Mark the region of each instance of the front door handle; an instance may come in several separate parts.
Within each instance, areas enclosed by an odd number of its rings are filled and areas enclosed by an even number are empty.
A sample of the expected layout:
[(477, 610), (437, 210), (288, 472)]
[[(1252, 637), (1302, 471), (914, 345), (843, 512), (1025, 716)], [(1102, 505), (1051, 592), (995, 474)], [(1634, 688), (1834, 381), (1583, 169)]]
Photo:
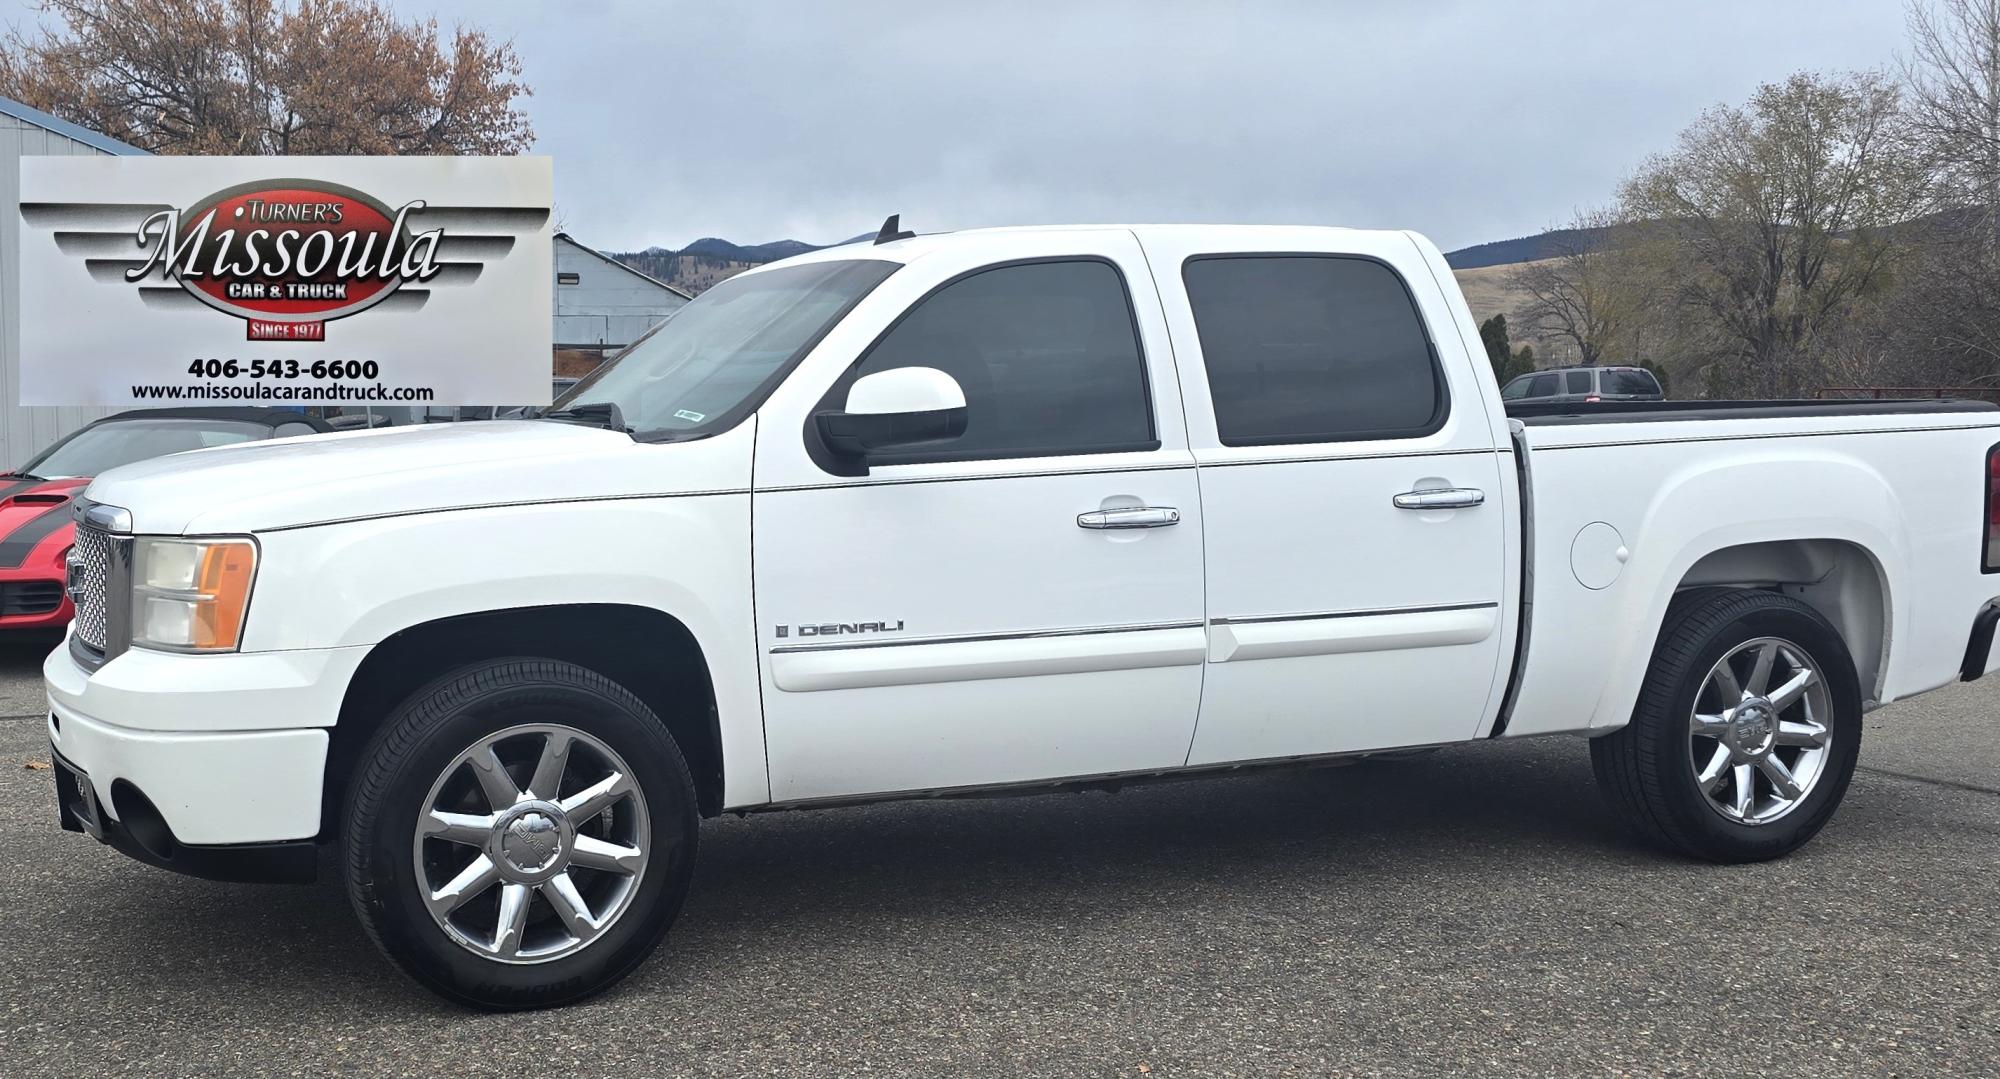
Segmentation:
[(1181, 518), (1180, 511), (1172, 507), (1132, 507), (1088, 512), (1077, 515), (1077, 526), (1088, 529), (1127, 529), (1164, 527), (1178, 524)]
[(1393, 503), (1397, 508), (1412, 510), (1426, 510), (1468, 508), (1482, 505), (1485, 497), (1482, 490), (1468, 488), (1444, 488), (1405, 492), (1393, 496)]

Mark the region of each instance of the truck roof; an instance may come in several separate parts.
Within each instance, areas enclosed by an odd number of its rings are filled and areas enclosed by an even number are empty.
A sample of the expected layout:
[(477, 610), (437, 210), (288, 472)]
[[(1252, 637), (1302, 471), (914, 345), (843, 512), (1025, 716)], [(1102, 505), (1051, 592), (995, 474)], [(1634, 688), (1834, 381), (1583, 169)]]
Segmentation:
[(1305, 225), (1129, 224), (1123, 223), (1002, 226), (923, 234), (879, 244), (867, 238), (794, 256), (744, 272), (753, 273), (780, 266), (846, 259), (865, 258), (907, 263), (938, 251), (976, 243), (984, 236), (1047, 233), (1126, 231), (1136, 234), (1142, 242), (1150, 235), (1201, 233), (1212, 234), (1218, 244), (1243, 251), (1276, 244), (1296, 245), (1300, 237), (1323, 233), (1331, 242), (1334, 237), (1379, 236), (1414, 236), (1403, 230), (1367, 230), (1333, 226)]

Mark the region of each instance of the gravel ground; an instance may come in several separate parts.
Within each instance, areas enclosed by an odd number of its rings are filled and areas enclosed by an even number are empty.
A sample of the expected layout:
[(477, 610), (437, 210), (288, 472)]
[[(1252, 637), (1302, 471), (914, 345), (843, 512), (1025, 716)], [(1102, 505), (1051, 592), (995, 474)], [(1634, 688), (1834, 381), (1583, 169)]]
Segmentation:
[(1404, 761), (1153, 786), (1117, 793), (911, 804), (721, 820), (705, 828), (696, 891), (663, 952), (607, 997), (564, 1011), (491, 1017), (448, 1007), (407, 983), (369, 947), (337, 887), (221, 885), (158, 872), (56, 827), (45, 740), (33, 652), (0, 654), (0, 902), (18, 933), (0, 957), (0, 1071), (10, 1075), (197, 1074), (932, 1074), (1189, 1076), (1375, 1074), (1996, 1075), (2000, 1061), (2000, 681), (1950, 689), (1870, 715), (1861, 771), (1834, 823), (1804, 851), (1778, 864), (1718, 868), (1657, 854), (1628, 840), (1596, 795), (1583, 742), (1562, 738), (1463, 747)]

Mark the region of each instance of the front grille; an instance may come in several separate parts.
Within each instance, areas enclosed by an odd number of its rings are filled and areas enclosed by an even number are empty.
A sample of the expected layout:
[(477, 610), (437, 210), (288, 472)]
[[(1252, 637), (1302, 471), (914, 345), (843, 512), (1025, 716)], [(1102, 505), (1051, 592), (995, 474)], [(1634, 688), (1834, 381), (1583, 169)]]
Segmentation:
[(104, 531), (78, 524), (71, 559), (69, 587), (75, 607), (74, 631), (77, 639), (98, 653), (106, 652), (109, 633), (110, 576), (116, 540)]
[(0, 616), (17, 616), (46, 614), (59, 608), (62, 598), (63, 584), (56, 581), (22, 581), (18, 582), (0, 582)]

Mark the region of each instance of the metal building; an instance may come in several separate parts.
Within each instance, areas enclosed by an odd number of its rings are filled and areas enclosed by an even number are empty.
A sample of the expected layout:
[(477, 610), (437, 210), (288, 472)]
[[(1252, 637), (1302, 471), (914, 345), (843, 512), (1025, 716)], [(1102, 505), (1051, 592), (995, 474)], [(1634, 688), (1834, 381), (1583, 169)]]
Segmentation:
[(141, 155), (143, 150), (5, 98), (0, 98), (0, 468), (17, 466), (45, 446), (86, 423), (113, 410), (101, 407), (26, 407), (19, 404), (20, 341), (17, 281), (21, 221), (19, 213), (19, 158), (32, 155)]
[(554, 239), (554, 266), (556, 274), (554, 325), (554, 349), (593, 351), (602, 356), (632, 343), (693, 298), (689, 293), (625, 265), (579, 243), (565, 233), (557, 233)]

